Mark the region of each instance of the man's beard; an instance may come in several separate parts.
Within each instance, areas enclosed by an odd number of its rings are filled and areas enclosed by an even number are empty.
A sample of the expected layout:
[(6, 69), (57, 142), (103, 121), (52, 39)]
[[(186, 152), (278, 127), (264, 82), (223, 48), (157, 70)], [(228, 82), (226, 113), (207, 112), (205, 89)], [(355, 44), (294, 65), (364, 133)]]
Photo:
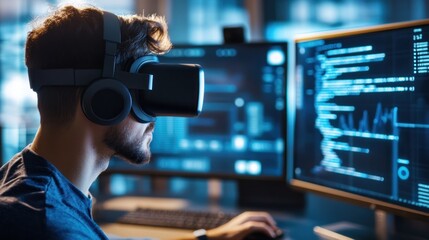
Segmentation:
[[(131, 163), (138, 164), (147, 164), (150, 160), (151, 154), (149, 146), (150, 140), (147, 144), (146, 148), (143, 147), (145, 137), (143, 136), (137, 139), (128, 139), (127, 128), (121, 128), (118, 126), (113, 126), (107, 131), (103, 141), (110, 149), (114, 151), (113, 155), (125, 160)], [(152, 131), (154, 127), (154, 123), (150, 123), (145, 132), (144, 135), (148, 132)]]

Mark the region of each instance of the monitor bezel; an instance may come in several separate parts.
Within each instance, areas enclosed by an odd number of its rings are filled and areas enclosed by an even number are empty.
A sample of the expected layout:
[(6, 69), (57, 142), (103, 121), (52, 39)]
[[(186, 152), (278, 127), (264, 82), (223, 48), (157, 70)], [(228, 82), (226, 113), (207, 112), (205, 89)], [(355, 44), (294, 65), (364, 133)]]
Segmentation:
[[(335, 199), (348, 202), (375, 210), (381, 210), (393, 213), (393, 214), (425, 221), (429, 221), (429, 211), (427, 212), (421, 211), (390, 202), (357, 194), (323, 185), (310, 182), (295, 178), (295, 176), (293, 172), (296, 156), (294, 145), (296, 137), (295, 126), (296, 107), (294, 104), (292, 114), (288, 114), (288, 121), (289, 123), (293, 122), (293, 126), (289, 125), (288, 133), (292, 135), (289, 145), (288, 154), (288, 161), (287, 176), (289, 184), (294, 188), (307, 192), (311, 192), (329, 197)], [(354, 29), (319, 32), (295, 36), (293, 45), (294, 49), (293, 57), (294, 61), (293, 65), (295, 70), (297, 59), (297, 44), (308, 41), (330, 39), (341, 37), (355, 36), (362, 34), (379, 32), (412, 27), (423, 25), (429, 25), (429, 19), (422, 19), (424, 20), (419, 20), (377, 25), (378, 26), (363, 27)], [(290, 82), (295, 79), (289, 79)]]
[[(214, 172), (206, 173), (208, 172), (199, 172), (173, 171), (156, 169), (146, 168), (142, 168), (138, 166), (129, 166), (122, 168), (115, 168), (117, 169), (107, 168), (103, 173), (103, 175), (121, 174), (149, 176), (156, 177), (169, 177), (211, 179), (240, 180), (253, 180), (276, 181), (285, 181), (287, 172), (287, 150), (285, 146), (283, 153), (283, 165), (281, 174), (277, 176), (261, 175), (230, 174)], [(267, 41), (265, 42), (228, 43), (226, 44), (174, 44), (172, 48), (186, 48), (184, 47), (193, 48), (218, 47), (229, 47), (244, 46), (248, 47), (257, 46), (279, 46), (286, 52), (286, 56), (284, 65), (285, 69), (285, 79), (284, 84), (285, 88), (285, 98), (287, 95), (287, 90), (288, 76), (290, 63), (287, 57), (291, 45), (286, 41)], [(282, 112), (282, 117), (280, 120), (282, 124), (282, 137), (286, 145), (287, 139), (287, 98), (285, 101), (285, 107)], [(163, 62), (161, 58), (159, 62)]]

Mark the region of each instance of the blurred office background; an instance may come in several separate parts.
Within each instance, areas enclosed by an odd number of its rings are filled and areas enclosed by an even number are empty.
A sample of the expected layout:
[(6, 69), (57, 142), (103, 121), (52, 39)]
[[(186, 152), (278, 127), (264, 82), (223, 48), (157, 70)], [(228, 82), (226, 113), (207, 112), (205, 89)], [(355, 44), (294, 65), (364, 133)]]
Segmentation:
[[(210, 44), (223, 43), (222, 28), (226, 26), (244, 26), (246, 41), (292, 41), (296, 34), (328, 30), (353, 28), (379, 24), (428, 18), (429, 12), (429, 3), (424, 0), (412, 0), (408, 1), (398, 0), (120, 0), (89, 0), (72, 2), (86, 2), (119, 14), (143, 13), (147, 15), (154, 13), (165, 16), (168, 22), (170, 35), (173, 43)], [(24, 63), (24, 46), (27, 32), (30, 28), (30, 22), (38, 16), (46, 14), (51, 7), (66, 2), (59, 0), (0, 0), (0, 88), (1, 160), (4, 164), (18, 151), (32, 141), (38, 126), (39, 118), (36, 103), (36, 95), (29, 89), (26, 67)], [(116, 195), (139, 191), (144, 192), (153, 187), (153, 182), (147, 177), (115, 175), (110, 180), (110, 192)], [(161, 185), (166, 185), (168, 189), (174, 192), (181, 192), (193, 189), (196, 185), (206, 189), (207, 184), (216, 189), (219, 185), (202, 180), (190, 180), (177, 178), (172, 181), (161, 181)], [(228, 182), (223, 187), (228, 188)]]

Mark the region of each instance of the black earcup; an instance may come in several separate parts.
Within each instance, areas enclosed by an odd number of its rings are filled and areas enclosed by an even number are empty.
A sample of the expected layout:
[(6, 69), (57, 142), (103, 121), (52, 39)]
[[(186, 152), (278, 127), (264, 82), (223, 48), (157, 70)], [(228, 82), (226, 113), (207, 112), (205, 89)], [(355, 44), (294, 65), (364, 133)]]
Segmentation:
[(88, 119), (97, 124), (104, 125), (113, 125), (117, 124), (127, 117), (130, 112), (132, 104), (132, 101), (130, 93), (126, 86), (117, 80), (111, 79), (99, 79), (87, 87), (82, 96), (82, 109)]

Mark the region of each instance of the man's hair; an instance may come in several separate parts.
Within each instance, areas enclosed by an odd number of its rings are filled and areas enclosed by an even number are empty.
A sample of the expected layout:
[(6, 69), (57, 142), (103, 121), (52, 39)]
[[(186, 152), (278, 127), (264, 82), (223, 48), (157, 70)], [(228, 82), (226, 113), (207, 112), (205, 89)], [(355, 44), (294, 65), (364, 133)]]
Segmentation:
[[(26, 43), (25, 60), (28, 68), (48, 69), (63, 68), (88, 69), (95, 68), (103, 68), (105, 45), (103, 37), (103, 11), (93, 6), (77, 7), (68, 5), (59, 8), (46, 18), (35, 22), (35, 27), (28, 34)], [(166, 22), (163, 18), (155, 15), (147, 17), (137, 15), (119, 16), (121, 24), (121, 35), (122, 43), (118, 46), (117, 62), (124, 71), (132, 60), (150, 53), (157, 54), (163, 54), (171, 48), (171, 43), (168, 35)], [(78, 106), (84, 87), (42, 87), (38, 92), (38, 107), (40, 112), (42, 125), (64, 125), (71, 122)]]

